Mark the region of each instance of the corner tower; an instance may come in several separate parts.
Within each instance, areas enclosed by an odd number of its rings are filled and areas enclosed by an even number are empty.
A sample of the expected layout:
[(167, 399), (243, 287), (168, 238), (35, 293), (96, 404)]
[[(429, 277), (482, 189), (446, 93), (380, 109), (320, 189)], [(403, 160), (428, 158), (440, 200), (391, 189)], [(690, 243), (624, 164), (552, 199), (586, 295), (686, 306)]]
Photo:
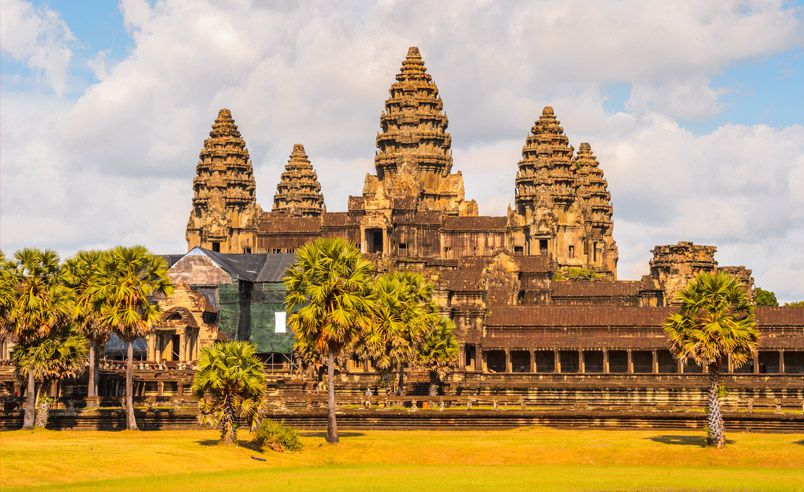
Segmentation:
[(272, 212), (276, 214), (300, 217), (319, 217), (325, 210), (324, 201), (317, 175), (308, 157), (302, 144), (295, 144), (284, 171), (277, 186)]
[(574, 151), (551, 106), (546, 106), (526, 138), (516, 176), (515, 191), (516, 212), (524, 223), (527, 255), (547, 255), (561, 267), (580, 267), (592, 269), (611, 278), (616, 278), (617, 248), (613, 238), (612, 207), (606, 181), (589, 144), (583, 143), (577, 156), (573, 156)]
[(603, 269), (614, 272), (618, 261), (618, 250), (613, 237), (613, 207), (610, 194), (607, 188), (607, 182), (589, 143), (581, 143), (577, 154), (573, 159), (574, 168), (577, 178), (577, 199), (580, 209), (583, 227), (581, 240), (583, 244), (583, 253), (586, 258), (586, 263), (594, 268)]
[(259, 210), (255, 197), (256, 186), (248, 151), (229, 109), (220, 110), (200, 153), (193, 185), (193, 205), (186, 231), (188, 250), (198, 246), (225, 253), (250, 253), (255, 243), (255, 220)]
[(376, 178), (379, 182), (375, 184), (367, 178), (367, 188), (371, 191), (381, 184), (385, 189), (385, 195), (392, 197), (415, 198), (418, 210), (439, 210), (451, 215), (476, 215), (476, 203), (464, 201), (464, 185), (461, 173), (452, 174), (451, 136), (447, 131), (448, 121), (438, 89), (431, 76), (427, 71), (418, 48), (410, 47), (401, 68), (389, 90), (390, 94), (380, 119), (381, 132), (376, 136), (377, 152), (375, 156)]

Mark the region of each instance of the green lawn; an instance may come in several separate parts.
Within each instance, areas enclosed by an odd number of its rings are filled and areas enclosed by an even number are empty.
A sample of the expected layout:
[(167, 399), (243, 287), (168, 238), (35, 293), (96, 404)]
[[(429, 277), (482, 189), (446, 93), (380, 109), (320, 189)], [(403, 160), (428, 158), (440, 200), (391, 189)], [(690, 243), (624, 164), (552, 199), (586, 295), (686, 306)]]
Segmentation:
[(731, 433), (728, 447), (720, 451), (703, 447), (700, 432), (668, 431), (554, 430), (546, 427), (504, 431), (386, 431), (344, 432), (340, 445), (328, 446), (319, 433), (305, 433), (303, 452), (287, 454), (216, 445), (215, 431), (95, 432), (19, 431), (0, 433), (0, 490), (65, 490), (142, 491), (159, 490), (204, 492), (213, 490), (352, 491), (387, 490), (439, 492), (485, 490), (509, 491), (526, 490), (804, 490), (804, 434), (765, 434)]

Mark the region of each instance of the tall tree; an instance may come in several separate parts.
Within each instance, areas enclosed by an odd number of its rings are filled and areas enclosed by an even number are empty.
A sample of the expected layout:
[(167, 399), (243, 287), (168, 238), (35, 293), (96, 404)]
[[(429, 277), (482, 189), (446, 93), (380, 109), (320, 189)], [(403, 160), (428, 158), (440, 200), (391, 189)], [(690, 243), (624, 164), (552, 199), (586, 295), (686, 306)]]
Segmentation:
[(287, 311), (291, 312), (288, 322), (297, 340), (297, 346), (304, 350), (312, 350), (326, 357), (327, 370), (328, 412), (327, 442), (338, 443), (335, 394), (335, 372), (336, 359), (343, 351), (349, 349), (370, 325), (372, 304), (369, 285), (374, 270), (372, 264), (364, 259), (354, 244), (340, 238), (322, 238), (305, 245), (296, 252), (296, 262), (289, 270), (284, 280), (287, 288), (285, 303)]
[[(54, 251), (26, 248), (16, 252), (12, 260), (6, 266), (4, 280), (13, 292), (5, 319), (6, 330), (21, 344), (35, 345), (47, 337), (53, 329), (67, 321), (71, 312), (72, 300), (71, 291), (62, 283), (63, 272), (58, 254)], [(32, 367), (27, 372), (27, 392), (23, 424), (23, 429), (33, 429), (35, 415), (36, 373)]]
[[(34, 373), (34, 380), (42, 382), (44, 387), (49, 380), (61, 380), (66, 378), (77, 377), (83, 373), (87, 362), (88, 346), (88, 341), (77, 329), (68, 322), (58, 325), (51, 330), (47, 337), (17, 344), (12, 352), (11, 358), (19, 375)], [(47, 423), (48, 405), (40, 406), (37, 413), (35, 420), (37, 427), (45, 427)], [(37, 400), (41, 399), (41, 389), (37, 393)]]
[(707, 444), (722, 448), (725, 443), (724, 425), (720, 407), (719, 394), (721, 389), (720, 368), (730, 357), (734, 367), (740, 367), (753, 358), (757, 351), (759, 332), (756, 327), (754, 304), (745, 286), (733, 276), (722, 272), (711, 274), (703, 272), (696, 277), (677, 295), (681, 305), (679, 312), (670, 316), (664, 324), (664, 330), (670, 341), (670, 350), (680, 361), (691, 359), (701, 366), (707, 368), (709, 376), (709, 392), (707, 410)]
[(774, 307), (779, 305), (778, 301), (774, 292), (757, 287), (754, 290), (754, 298), (757, 306), (769, 306)]
[(435, 327), (439, 318), (437, 309), (432, 300), (434, 285), (417, 273), (406, 271), (398, 271), (381, 275), (373, 282), (372, 293), (374, 302), (373, 319), (367, 334), (356, 347), (358, 355), (365, 358), (371, 358), (378, 369), (387, 375), (394, 373), (398, 374), (397, 391), (400, 396), (404, 394), (405, 370), (416, 363), (417, 350), (421, 345), (427, 331)]
[(89, 357), (87, 397), (98, 397), (98, 378), (99, 352), (108, 340), (110, 333), (109, 327), (101, 322), (101, 312), (91, 295), (93, 286), (101, 281), (103, 251), (81, 251), (66, 261), (64, 266), (66, 284), (74, 291), (76, 300), (72, 315), (80, 331), (89, 340)]
[(100, 279), (90, 286), (87, 293), (96, 310), (100, 312), (100, 321), (106, 328), (119, 336), (127, 344), (127, 354), (125, 384), (125, 391), (127, 426), (128, 430), (138, 430), (133, 405), (133, 341), (148, 334), (161, 313), (153, 298), (163, 295), (170, 295), (174, 289), (167, 275), (167, 262), (161, 257), (154, 255), (143, 246), (124, 247), (120, 246), (107, 251), (102, 257)]
[(454, 333), (454, 324), (449, 318), (441, 317), (435, 326), (426, 331), (423, 341), (419, 347), (417, 357), (419, 366), (427, 371), (430, 380), (429, 391), (429, 396), (437, 396), (441, 391), (443, 379), (447, 372), (457, 364), (459, 352), (457, 339)]
[(219, 429), (221, 433), (221, 443), (230, 444), (237, 442), (237, 430), (241, 421), (246, 421), (253, 427), (255, 422), (262, 414), (266, 389), (265, 367), (257, 356), (254, 345), (244, 341), (233, 341), (219, 344), (202, 350), (199, 357), (198, 366), (192, 385), (192, 392), (199, 400), (199, 418), (201, 422)]

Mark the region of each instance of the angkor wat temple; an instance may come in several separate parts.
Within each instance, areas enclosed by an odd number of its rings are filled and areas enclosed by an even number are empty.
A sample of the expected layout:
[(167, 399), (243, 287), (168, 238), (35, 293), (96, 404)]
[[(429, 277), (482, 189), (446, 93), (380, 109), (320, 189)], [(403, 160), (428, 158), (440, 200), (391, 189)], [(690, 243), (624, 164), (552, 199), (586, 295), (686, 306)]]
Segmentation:
[[(179, 395), (188, 383), (199, 348), (221, 338), (252, 340), (285, 386), (308, 387), (309, 382), (291, 375), (293, 338), (285, 325), (283, 276), (299, 246), (324, 235), (348, 238), (383, 271), (398, 269), (418, 270), (437, 285), (436, 301), (444, 314), (454, 319), (460, 346), (460, 362), (444, 389), (453, 394), (545, 395), (559, 390), (567, 401), (606, 399), (627, 387), (642, 403), (673, 400), (672, 391), (684, 391), (692, 405), (702, 405), (703, 368), (674, 361), (661, 325), (673, 309), (674, 294), (700, 271), (727, 270), (753, 288), (752, 271), (742, 266), (720, 266), (715, 259), (715, 247), (682, 242), (653, 248), (649, 274), (638, 280), (617, 280), (618, 249), (613, 234), (613, 207), (604, 172), (588, 142), (573, 148), (552, 107), (545, 107), (525, 138), (520, 161), (499, 169), (500, 180), (511, 180), (514, 204), (504, 216), (480, 216), (476, 202), (465, 197), (462, 173), (454, 171), (448, 121), (439, 92), (416, 47), (409, 48), (381, 114), (374, 159), (376, 173), (366, 175), (361, 194), (349, 197), (347, 212), (328, 212), (314, 166), (301, 143), (293, 146), (269, 211), (264, 211), (255, 199), (256, 184), (246, 143), (228, 109), (221, 109), (201, 150), (193, 185), (194, 194), (186, 234), (189, 254), (168, 256), (177, 293), (163, 301), (163, 320), (141, 348), (140, 395)], [(759, 355), (745, 367), (723, 367), (735, 395), (802, 400), (804, 388), (804, 308), (762, 307), (756, 309), (761, 338)], [(369, 362), (351, 360), (341, 377), (356, 395), (376, 380)], [(120, 392), (111, 382), (106, 392)]]

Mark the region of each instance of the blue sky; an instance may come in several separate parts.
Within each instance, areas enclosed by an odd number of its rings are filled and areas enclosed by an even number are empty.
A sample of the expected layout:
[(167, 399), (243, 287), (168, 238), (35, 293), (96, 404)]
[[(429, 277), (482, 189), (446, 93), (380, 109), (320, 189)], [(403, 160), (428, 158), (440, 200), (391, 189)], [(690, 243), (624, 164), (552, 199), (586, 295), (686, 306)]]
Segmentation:
[(599, 159), (612, 191), (621, 278), (636, 278), (645, 273), (652, 246), (686, 240), (717, 245), (720, 264), (744, 264), (752, 269), (759, 285), (777, 291), (784, 300), (804, 299), (804, 125), (804, 3), (768, 0), (669, 3), (649, 0), (559, 0), (496, 2), (402, 1), (337, 3), (326, 0), (297, 3), (197, 1), (1, 0), (3, 26), (0, 59), (0, 245), (5, 251), (28, 245), (57, 248), (61, 253), (122, 243), (143, 243), (160, 253), (182, 252), (197, 153), (219, 107), (231, 108), (249, 147), (257, 180), (258, 201), (267, 210), (293, 143), (303, 142), (320, 177), (328, 211), (345, 210), (348, 195), (360, 194), (365, 173), (373, 171), (374, 139), (387, 90), (409, 45), (418, 45), (442, 95), (453, 138), (454, 169), (463, 172), (467, 197), (477, 199), (481, 215), (501, 215), (512, 200), (513, 180), (525, 135), (545, 104), (552, 104), (573, 146), (588, 140)]

